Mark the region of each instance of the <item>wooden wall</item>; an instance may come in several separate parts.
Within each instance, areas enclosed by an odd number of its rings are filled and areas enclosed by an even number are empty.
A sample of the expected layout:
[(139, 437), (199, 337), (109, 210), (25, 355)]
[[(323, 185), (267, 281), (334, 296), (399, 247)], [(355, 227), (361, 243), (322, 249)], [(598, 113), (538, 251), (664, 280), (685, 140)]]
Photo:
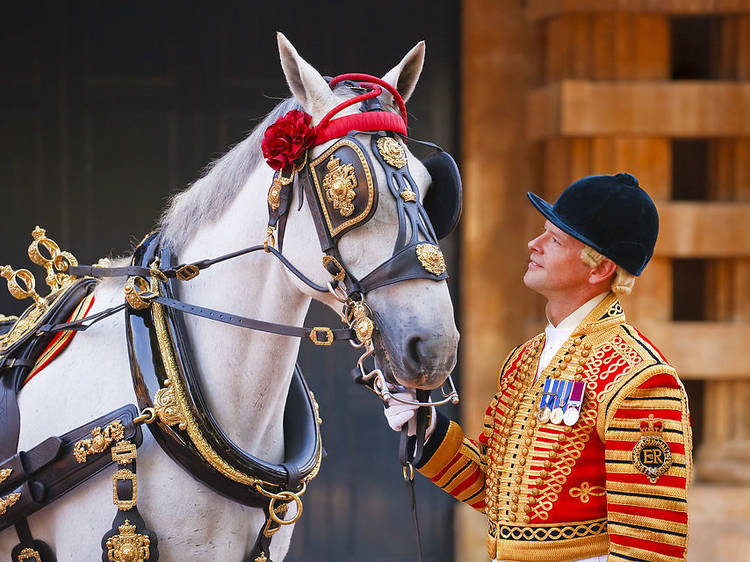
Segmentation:
[[(709, 551), (729, 560), (746, 545), (740, 537), (748, 532), (750, 513), (739, 514), (731, 497), (748, 496), (750, 445), (750, 353), (750, 306), (746, 288), (750, 279), (750, 3), (746, 0), (666, 0), (661, 2), (606, 0), (530, 0), (526, 2), (465, 0), (463, 27), (463, 123), (465, 202), (462, 275), (463, 333), (463, 422), (468, 431), (477, 434), (488, 398), (493, 394), (497, 367), (511, 347), (545, 327), (541, 304), (520, 283), (527, 259), (526, 242), (543, 222), (526, 202), (525, 191), (534, 191), (552, 202), (567, 185), (586, 174), (632, 172), (657, 203), (662, 221), (655, 256), (624, 305), (628, 316), (662, 349), (687, 383), (696, 438), (696, 485), (691, 498), (691, 560), (703, 560)], [(485, 523), (483, 517), (459, 508), (456, 560), (483, 560)]]

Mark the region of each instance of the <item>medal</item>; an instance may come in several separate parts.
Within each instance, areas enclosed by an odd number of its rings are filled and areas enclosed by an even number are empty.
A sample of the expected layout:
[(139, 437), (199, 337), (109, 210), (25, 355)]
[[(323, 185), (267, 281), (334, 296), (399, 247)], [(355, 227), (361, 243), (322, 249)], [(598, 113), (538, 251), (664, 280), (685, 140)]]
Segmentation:
[(545, 380), (544, 387), (540, 401), (539, 410), (537, 418), (540, 423), (547, 423), (550, 419), (555, 403), (557, 399), (561, 381), (549, 378)]
[(550, 421), (554, 424), (558, 425), (562, 423), (564, 416), (564, 409), (566, 405), (572, 389), (574, 381), (564, 380), (566, 381), (560, 381), (560, 385), (550, 417)]
[(580, 412), (582, 404), (585, 387), (585, 382), (581, 381), (575, 381), (572, 388), (567, 404), (567, 408), (563, 417), (563, 421), (566, 426), (572, 426), (576, 424), (580, 416)]

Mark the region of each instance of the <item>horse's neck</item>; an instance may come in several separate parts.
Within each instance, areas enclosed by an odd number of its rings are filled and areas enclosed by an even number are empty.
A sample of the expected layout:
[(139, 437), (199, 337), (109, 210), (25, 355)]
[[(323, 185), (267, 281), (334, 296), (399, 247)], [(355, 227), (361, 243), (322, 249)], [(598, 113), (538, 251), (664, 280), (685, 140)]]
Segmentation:
[[(240, 328), (188, 315), (185, 319), (195, 359), (206, 397), (216, 419), (233, 441), (248, 452), (271, 462), (281, 462), (283, 454), (283, 415), (287, 392), (300, 343), (299, 339)], [(266, 321), (300, 326), (304, 320), (310, 300), (292, 286), (278, 261), (263, 252), (256, 252), (214, 265), (181, 287), (181, 298), (187, 302)], [(262, 240), (267, 220), (263, 196), (252, 197), (245, 188), (221, 219), (195, 233), (178, 258), (182, 262), (218, 256)]]

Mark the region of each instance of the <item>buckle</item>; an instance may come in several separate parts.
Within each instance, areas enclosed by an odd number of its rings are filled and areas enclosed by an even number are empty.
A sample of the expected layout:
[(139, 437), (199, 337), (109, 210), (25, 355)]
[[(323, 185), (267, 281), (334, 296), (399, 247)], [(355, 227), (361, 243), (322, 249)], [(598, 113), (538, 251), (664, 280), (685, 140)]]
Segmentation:
[(20, 551), (17, 557), (18, 562), (24, 562), (28, 561), (37, 562), (42, 562), (40, 553), (32, 548), (28, 547)]
[(176, 270), (176, 278), (182, 281), (187, 281), (192, 279), (200, 273), (200, 269), (196, 265), (192, 264), (185, 264)]
[[(137, 505), (137, 475), (128, 469), (120, 469), (113, 475), (113, 503), (119, 510), (124, 511), (131, 509)], [(130, 499), (121, 499), (118, 494), (117, 485), (118, 481), (126, 481), (128, 479), (131, 483), (132, 495)]]
[[(321, 346), (329, 346), (333, 343), (334, 339), (333, 333), (331, 329), (327, 327), (313, 327), (310, 332), (309, 337), (312, 342), (316, 345)], [(322, 334), (325, 339), (321, 340), (318, 334)]]
[(148, 282), (142, 277), (136, 276), (129, 279), (124, 287), (125, 298), (130, 307), (136, 310), (143, 310), (149, 308), (152, 299), (156, 298), (158, 295), (150, 290)]
[[(323, 257), (322, 262), (327, 271), (332, 275), (333, 279), (339, 282), (343, 282), (345, 280), (346, 272), (342, 266), (335, 257), (330, 256), (327, 255)], [(328, 268), (329, 264), (334, 266), (338, 270), (336, 273), (332, 273)]]

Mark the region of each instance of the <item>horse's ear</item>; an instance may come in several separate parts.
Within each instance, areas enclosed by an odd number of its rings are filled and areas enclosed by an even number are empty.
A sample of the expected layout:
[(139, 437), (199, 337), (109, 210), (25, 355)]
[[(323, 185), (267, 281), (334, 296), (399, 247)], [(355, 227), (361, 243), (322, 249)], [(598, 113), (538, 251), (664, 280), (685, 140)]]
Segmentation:
[(301, 57), (293, 46), (281, 32), (277, 32), (277, 39), (281, 65), (291, 92), (308, 114), (312, 115), (314, 121), (318, 121), (334, 104), (336, 100), (325, 80), (318, 71)]
[(382, 79), (392, 85), (400, 94), (404, 102), (409, 99), (415, 88), (421, 73), (423, 67), (425, 52), (425, 42), (421, 41), (410, 50), (399, 63), (385, 75)]

